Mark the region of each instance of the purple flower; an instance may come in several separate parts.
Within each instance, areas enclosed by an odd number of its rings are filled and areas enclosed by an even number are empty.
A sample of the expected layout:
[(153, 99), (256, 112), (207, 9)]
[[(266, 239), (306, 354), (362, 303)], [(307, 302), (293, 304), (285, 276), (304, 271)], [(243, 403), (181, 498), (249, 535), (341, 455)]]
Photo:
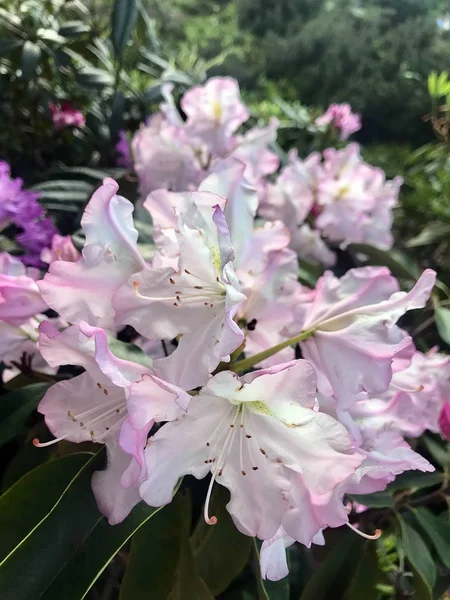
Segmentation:
[(127, 168), (131, 168), (133, 165), (133, 160), (132, 160), (130, 144), (127, 137), (125, 130), (120, 130), (119, 135), (119, 139), (115, 146), (115, 150), (117, 154), (117, 165)]
[(11, 179), (9, 166), (5, 161), (0, 161), (0, 226), (5, 227), (12, 223), (23, 230), (17, 235), (16, 239), (23, 247), (26, 253), (21, 259), (27, 265), (39, 266), (42, 264), (39, 257), (42, 250), (50, 246), (52, 238), (57, 231), (50, 218), (46, 216), (44, 211), (38, 200), (40, 194), (22, 189), (23, 181), (19, 178)]

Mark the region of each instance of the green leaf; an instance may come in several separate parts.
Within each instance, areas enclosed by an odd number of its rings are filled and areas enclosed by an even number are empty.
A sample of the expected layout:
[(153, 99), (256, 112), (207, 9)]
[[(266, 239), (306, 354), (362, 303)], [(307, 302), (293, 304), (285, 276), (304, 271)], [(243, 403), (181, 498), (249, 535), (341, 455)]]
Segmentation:
[(109, 335), (108, 340), (108, 344), (111, 351), (116, 357), (133, 362), (135, 362), (149, 368), (152, 368), (153, 364), (152, 358), (146, 354), (143, 350), (134, 344), (123, 342)]
[(217, 524), (213, 527), (209, 525), (201, 518), (198, 523), (191, 540), (194, 554), (201, 576), (214, 596), (220, 595), (243, 570), (249, 559), (252, 546), (251, 538), (240, 533), (236, 528), (226, 508), (229, 498), (229, 494), (223, 486), (215, 486), (210, 505), (211, 514), (217, 516)]
[(30, 415), (34, 411), (50, 385), (49, 383), (35, 383), (26, 387), (7, 393), (0, 398), (0, 447), (4, 444), (15, 437), (23, 426)]
[(36, 184), (30, 189), (44, 191), (59, 190), (84, 192), (87, 194), (91, 193), (94, 187), (94, 185), (85, 181), (79, 180), (67, 179), (69, 180), (59, 179), (55, 179)]
[(356, 569), (365, 545), (367, 542), (360, 536), (352, 532), (348, 532), (337, 542), (327, 557), (307, 584), (301, 596), (300, 600), (329, 600), (332, 598), (341, 598), (348, 586)]
[(66, 191), (62, 190), (47, 190), (41, 192), (40, 199), (42, 202), (50, 200), (63, 203), (70, 202), (77, 202), (82, 203), (87, 201), (90, 195), (90, 191), (78, 191), (74, 190), (70, 191)]
[(416, 263), (407, 255), (396, 249), (392, 249), (387, 251), (365, 244), (350, 244), (349, 249), (355, 252), (364, 254), (368, 256), (370, 264), (387, 266), (391, 271), (393, 275), (400, 278), (416, 280), (420, 275), (420, 269)]
[(136, 0), (115, 0), (112, 15), (112, 30), (111, 37), (114, 50), (117, 57), (120, 58), (124, 48), (128, 42), (135, 25), (138, 14), (138, 8)]
[(393, 507), (394, 501), (392, 494), (386, 491), (381, 491), (370, 494), (364, 495), (350, 495), (351, 499), (363, 505), (367, 506), (371, 508), (378, 508)]
[(130, 555), (120, 591), (120, 600), (185, 600), (187, 594), (194, 600), (214, 600), (200, 576), (193, 555), (189, 539), (191, 516), (191, 505), (188, 497), (178, 493), (171, 504), (166, 506), (133, 537)]
[(73, 21), (69, 21), (61, 24), (59, 31), (60, 35), (68, 38), (73, 37), (77, 37), (81, 35), (90, 31), (90, 28), (88, 24), (83, 22), (79, 20), (75, 20)]
[[(8, 555), (39, 523), (48, 513), (56, 503), (67, 486), (91, 456), (89, 453), (79, 453), (52, 460), (27, 473), (0, 497), (0, 561), (4, 560)], [(34, 448), (36, 453), (41, 452), (38, 448)]]
[(434, 313), (436, 326), (440, 337), (448, 344), (450, 344), (450, 309), (442, 307), (437, 300), (434, 300)]
[(75, 76), (77, 83), (81, 86), (88, 89), (96, 89), (111, 86), (114, 84), (114, 78), (111, 74), (106, 71), (102, 69), (92, 67), (90, 68), (83, 68), (83, 70), (77, 72)]
[(437, 441), (428, 435), (424, 435), (422, 439), (426, 446), (428, 450), (433, 457), (441, 466), (446, 467), (450, 466), (450, 450), (448, 442), (441, 443)]
[(388, 492), (407, 489), (418, 490), (434, 486), (443, 482), (443, 474), (439, 472), (426, 473), (422, 473), (414, 471), (408, 471), (398, 476), (397, 476), (394, 482), (390, 483), (387, 489)]
[(426, 507), (421, 507), (419, 508), (412, 508), (411, 510), (420, 526), (425, 530), (431, 543), (442, 561), (450, 569), (450, 525), (434, 515)]
[(417, 531), (403, 519), (404, 518), (398, 513), (396, 514), (400, 526), (404, 551), (414, 571), (415, 576), (414, 581), (416, 590), (414, 598), (417, 600), (432, 600), (433, 597), (432, 590), (436, 580), (436, 566), (427, 546)]
[(427, 245), (433, 243), (435, 243), (447, 237), (450, 233), (450, 224), (446, 223), (436, 222), (424, 227), (419, 234), (405, 243), (405, 248), (410, 248)]
[(19, 39), (9, 38), (5, 38), (0, 40), (0, 57), (6, 56), (10, 52), (15, 49), (21, 46), (23, 42)]
[(64, 567), (103, 517), (99, 512), (90, 485), (93, 472), (103, 466), (104, 454), (102, 450), (85, 464), (68, 485), (61, 496), (51, 510), (31, 533), (17, 545), (0, 565), (0, 597), (4, 600), (28, 600), (40, 598), (58, 574)]
[(38, 45), (28, 39), (23, 45), (20, 66), (22, 73), (22, 77), (26, 82), (30, 81), (32, 77), (37, 75), (36, 71), (41, 54), (41, 49)]
[(386, 577), (379, 567), (378, 562), (375, 543), (366, 544), (357, 568), (352, 579), (345, 595), (345, 600), (379, 600), (379, 595), (377, 589), (377, 585), (381, 582), (386, 581)]

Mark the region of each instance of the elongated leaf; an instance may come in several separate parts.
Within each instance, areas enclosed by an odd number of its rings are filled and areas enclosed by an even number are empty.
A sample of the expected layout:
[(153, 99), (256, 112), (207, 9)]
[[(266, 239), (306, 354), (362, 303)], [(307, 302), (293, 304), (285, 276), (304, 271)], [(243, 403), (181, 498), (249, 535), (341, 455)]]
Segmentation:
[(27, 600), (40, 598), (58, 574), (75, 554), (86, 538), (103, 517), (99, 512), (92, 493), (90, 483), (93, 472), (102, 467), (105, 454), (101, 451), (90, 459), (72, 480), (52, 509), (33, 531), (13, 549), (5, 560), (0, 563), (0, 599), (5, 600)]
[(22, 73), (22, 78), (26, 81), (30, 81), (33, 76), (36, 76), (36, 71), (41, 54), (41, 49), (38, 45), (28, 39), (24, 44), (22, 48), (22, 53), (20, 66)]
[(335, 546), (305, 587), (300, 600), (329, 600), (332, 598), (342, 598), (352, 577), (355, 572), (366, 542), (359, 536), (351, 532), (347, 532)]
[(420, 526), (426, 533), (431, 543), (434, 547), (440, 558), (445, 565), (450, 569), (450, 525), (437, 517), (424, 507), (422, 507), (411, 510)]
[(114, 50), (117, 57), (120, 58), (124, 48), (128, 42), (135, 25), (138, 14), (138, 8), (136, 0), (115, 0), (112, 15), (112, 30), (111, 37)]
[[(67, 486), (92, 455), (86, 453), (80, 453), (52, 460), (38, 467), (26, 474), (0, 497), (0, 562), (4, 559), (31, 531), (46, 516), (56, 503)], [(35, 448), (34, 452), (39, 453), (39, 449)]]
[(69, 180), (59, 179), (55, 179), (34, 185), (31, 189), (36, 190), (48, 191), (53, 190), (78, 191), (78, 192), (82, 191), (87, 193), (91, 193), (94, 185), (85, 181), (79, 180), (67, 179)]
[(433, 596), (432, 590), (436, 580), (436, 567), (432, 557), (428, 548), (417, 531), (403, 519), (401, 515), (397, 513), (397, 519), (400, 525), (404, 550), (405, 554), (414, 570), (415, 576), (415, 583), (416, 593), (415, 598), (422, 600), (431, 600)]
[(150, 507), (141, 502), (121, 524), (113, 526), (109, 525), (105, 517), (100, 520), (78, 548), (76, 552), (41, 597), (41, 600), (82, 600), (111, 561), (130, 538), (148, 521), (162, 509)]
[(134, 536), (127, 568), (120, 591), (120, 600), (183, 600), (188, 596), (197, 600), (212, 600), (213, 598), (199, 574), (193, 555), (189, 539), (191, 505), (188, 497), (177, 494), (173, 502), (161, 511)]
[(405, 247), (410, 248), (427, 245), (433, 243), (435, 243), (443, 239), (448, 237), (450, 234), (450, 224), (437, 222), (429, 225), (422, 229), (420, 233), (416, 236), (405, 243)]
[(0, 40), (0, 56), (5, 56), (10, 52), (15, 49), (21, 46), (22, 42), (21, 40), (13, 38), (5, 38)]
[(0, 398), (0, 446), (4, 444), (15, 437), (23, 426), (30, 415), (35, 409), (50, 385), (47, 383), (35, 383), (26, 387), (7, 393)]
[(200, 519), (191, 541), (194, 553), (200, 574), (214, 596), (221, 594), (243, 570), (249, 559), (252, 546), (251, 538), (240, 533), (236, 528), (226, 508), (229, 498), (229, 494), (223, 486), (215, 486), (210, 505), (211, 513), (217, 517), (217, 524), (213, 527), (205, 523), (204, 519)]
[(423, 489), (435, 486), (443, 481), (443, 473), (438, 472), (438, 471), (430, 473), (422, 473), (414, 471), (408, 471), (398, 476), (388, 487), (387, 490), (391, 492), (404, 489), (411, 489), (416, 490)]
[(435, 300), (434, 305), (434, 309), (435, 321), (438, 332), (441, 338), (448, 344), (450, 344), (450, 309), (440, 306), (439, 302)]
[(367, 506), (371, 508), (380, 508), (391, 507), (394, 502), (393, 495), (386, 491), (381, 492), (376, 492), (372, 494), (362, 495), (351, 495), (351, 499), (363, 505)]
[(386, 266), (390, 269), (393, 275), (400, 278), (416, 280), (420, 274), (420, 269), (416, 263), (407, 255), (396, 249), (392, 249), (387, 251), (365, 244), (351, 244), (348, 249), (368, 256), (370, 264)]
[(372, 544), (366, 544), (357, 568), (352, 579), (345, 595), (345, 600), (378, 600), (379, 596), (376, 585), (387, 580), (378, 565), (376, 550), (376, 543)]
[(76, 73), (76, 79), (80, 86), (90, 89), (104, 88), (105, 87), (114, 85), (114, 78), (111, 74), (104, 70), (95, 68), (84, 68), (83, 70)]
[(77, 37), (81, 35), (90, 31), (90, 28), (88, 24), (83, 22), (79, 20), (75, 20), (73, 21), (69, 21), (61, 24), (59, 31), (60, 35), (67, 37)]
[(51, 200), (63, 203), (68, 202), (84, 202), (88, 199), (90, 195), (90, 191), (82, 191), (76, 190), (68, 191), (62, 190), (46, 190), (42, 191), (40, 198), (41, 201)]
[(108, 343), (109, 347), (113, 354), (119, 358), (140, 364), (151, 369), (153, 365), (153, 359), (146, 354), (143, 350), (134, 344), (123, 342), (112, 337), (108, 337)]
[(428, 450), (433, 457), (438, 463), (444, 467), (450, 466), (450, 450), (449, 445), (446, 441), (444, 443), (437, 441), (428, 435), (426, 435), (422, 438)]

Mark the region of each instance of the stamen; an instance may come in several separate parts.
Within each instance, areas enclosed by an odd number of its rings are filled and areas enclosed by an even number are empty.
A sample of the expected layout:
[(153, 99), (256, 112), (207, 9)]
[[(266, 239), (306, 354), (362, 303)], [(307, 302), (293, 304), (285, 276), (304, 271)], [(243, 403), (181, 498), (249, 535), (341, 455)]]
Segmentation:
[(422, 384), (418, 386), (419, 387), (413, 389), (403, 388), (394, 384), (391, 381), (391, 387), (397, 390), (408, 393), (414, 393), (423, 391), (424, 387)]
[(217, 517), (213, 515), (209, 518), (209, 504), (211, 496), (212, 490), (216, 475), (214, 472), (211, 477), (205, 502), (204, 511), (204, 516), (205, 522), (209, 525), (213, 525), (217, 524)]
[(353, 525), (347, 521), (346, 525), (353, 531), (362, 537), (369, 540), (378, 540), (382, 533), (380, 529), (376, 529), (375, 533), (373, 535), (367, 534), (363, 532), (358, 529)]

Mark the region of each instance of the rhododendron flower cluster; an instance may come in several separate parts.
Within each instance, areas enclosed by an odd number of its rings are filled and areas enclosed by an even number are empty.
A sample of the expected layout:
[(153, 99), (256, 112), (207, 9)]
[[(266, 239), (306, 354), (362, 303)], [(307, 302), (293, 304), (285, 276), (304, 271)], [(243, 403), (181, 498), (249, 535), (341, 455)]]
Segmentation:
[(16, 239), (27, 252), (21, 259), (25, 264), (40, 266), (40, 254), (42, 250), (50, 245), (53, 235), (56, 234), (56, 229), (49, 217), (46, 216), (44, 210), (38, 201), (40, 194), (22, 189), (23, 181), (18, 178), (14, 179), (10, 177), (10, 168), (6, 162), (0, 160), (0, 228), (4, 229), (12, 224), (18, 227), (21, 231), (17, 234)]
[(56, 104), (50, 103), (49, 108), (51, 112), (54, 127), (57, 131), (68, 127), (74, 127), (81, 128), (85, 126), (86, 122), (85, 118), (81, 111), (74, 108), (70, 102), (64, 102), (61, 104)]
[[(335, 256), (323, 240), (345, 245), (353, 241), (377, 241), (389, 247), (391, 210), (396, 200), (400, 179), (387, 183), (382, 172), (362, 162), (357, 145), (312, 155), (302, 162), (294, 152), (275, 180), (278, 159), (268, 146), (275, 139), (277, 123), (237, 133), (249, 116), (234, 79), (215, 78), (186, 92), (181, 101), (185, 121), (177, 110), (170, 88), (164, 88), (165, 103), (133, 139), (133, 154), (142, 197), (140, 209), (151, 215), (155, 250), (150, 260), (141, 256), (131, 202), (119, 194), (119, 184), (107, 177), (91, 198), (80, 220), (86, 243), (79, 254), (68, 237), (54, 236), (40, 258), (50, 266), (43, 277), (6, 254), (0, 257), (0, 326), (4, 332), (3, 360), (13, 367), (19, 354), (41, 352), (33, 367), (39, 372), (57, 373), (60, 366), (73, 365), (84, 372), (58, 381), (48, 389), (38, 408), (55, 440), (33, 440), (38, 448), (64, 440), (105, 444), (108, 465), (93, 475), (92, 486), (99, 508), (111, 525), (122, 522), (139, 501), (158, 508), (171, 503), (181, 477), (209, 478), (205, 487), (204, 520), (212, 527), (218, 522), (210, 503), (215, 485), (229, 489), (228, 511), (239, 532), (262, 539), (260, 558), (263, 577), (278, 580), (287, 575), (286, 548), (293, 543), (324, 544), (323, 530), (346, 525), (368, 539), (378, 539), (380, 531), (358, 531), (349, 519), (345, 496), (380, 491), (406, 470), (433, 471), (434, 467), (405, 441), (426, 431), (449, 433), (450, 377), (444, 373), (450, 359), (435, 349), (425, 354), (418, 351), (410, 334), (397, 323), (405, 313), (425, 307), (435, 283), (435, 272), (427, 268), (407, 292), (385, 267), (355, 267), (340, 277), (327, 270), (310, 289), (298, 281), (298, 258), (332, 264)], [(146, 359), (136, 363), (116, 355), (113, 340), (124, 327), (131, 330)], [(57, 319), (43, 315), (49, 308), (57, 312)]]
[(340, 140), (346, 140), (354, 133), (361, 129), (361, 119), (360, 114), (352, 113), (351, 107), (347, 102), (342, 104), (331, 104), (323, 115), (319, 116), (315, 121), (315, 124), (321, 126), (331, 126), (339, 131)]

